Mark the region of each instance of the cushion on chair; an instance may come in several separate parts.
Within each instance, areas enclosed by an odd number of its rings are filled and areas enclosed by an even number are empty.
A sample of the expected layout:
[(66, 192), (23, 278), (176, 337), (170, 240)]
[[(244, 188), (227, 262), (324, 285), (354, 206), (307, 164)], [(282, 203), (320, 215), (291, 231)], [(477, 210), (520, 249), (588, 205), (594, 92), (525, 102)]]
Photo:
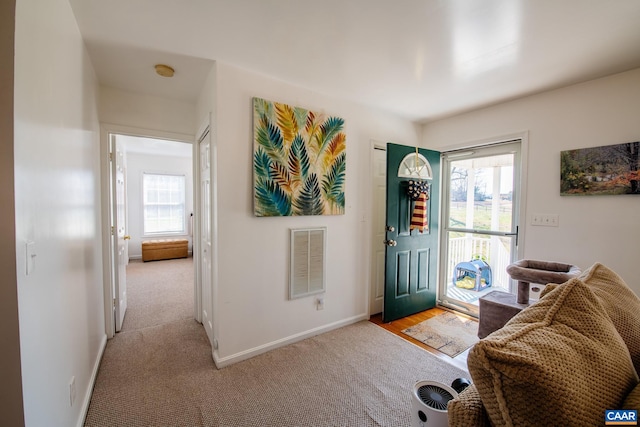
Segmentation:
[(622, 406), (622, 409), (634, 409), (640, 411), (640, 384), (638, 384), (629, 394), (625, 399)]
[(490, 427), (487, 415), (477, 390), (473, 384), (460, 393), (458, 397), (448, 402), (447, 410), (448, 414), (448, 427), (467, 427), (471, 426), (478, 427)]
[(626, 346), (596, 295), (579, 279), (571, 279), (514, 317), (502, 328), (479, 342), (469, 351), (468, 364), (470, 373), (492, 424), (496, 426), (533, 426), (548, 425), (581, 426), (602, 424), (605, 409), (620, 408), (625, 397), (639, 381)]
[[(636, 372), (640, 373), (640, 299), (617, 273), (600, 263), (596, 263), (578, 277), (591, 288), (603, 306), (629, 350)], [(543, 292), (542, 297), (559, 285), (550, 285)]]

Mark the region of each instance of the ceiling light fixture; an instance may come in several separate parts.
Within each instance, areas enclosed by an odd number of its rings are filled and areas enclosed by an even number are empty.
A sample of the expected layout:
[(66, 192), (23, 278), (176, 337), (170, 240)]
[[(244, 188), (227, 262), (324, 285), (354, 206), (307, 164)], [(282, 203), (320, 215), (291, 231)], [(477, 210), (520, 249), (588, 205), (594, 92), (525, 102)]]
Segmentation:
[(157, 74), (163, 77), (173, 77), (175, 70), (171, 67), (167, 65), (163, 64), (158, 64), (154, 66)]

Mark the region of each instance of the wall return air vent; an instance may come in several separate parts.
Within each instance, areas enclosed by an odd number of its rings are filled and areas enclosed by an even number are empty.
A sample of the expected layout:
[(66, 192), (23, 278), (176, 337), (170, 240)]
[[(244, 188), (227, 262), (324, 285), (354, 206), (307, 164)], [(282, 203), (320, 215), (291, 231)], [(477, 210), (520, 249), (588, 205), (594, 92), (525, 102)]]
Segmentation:
[(294, 299), (325, 292), (326, 227), (320, 228), (294, 229), (290, 229), (291, 242), (290, 249), (291, 253), (290, 268), (290, 277), (289, 298)]

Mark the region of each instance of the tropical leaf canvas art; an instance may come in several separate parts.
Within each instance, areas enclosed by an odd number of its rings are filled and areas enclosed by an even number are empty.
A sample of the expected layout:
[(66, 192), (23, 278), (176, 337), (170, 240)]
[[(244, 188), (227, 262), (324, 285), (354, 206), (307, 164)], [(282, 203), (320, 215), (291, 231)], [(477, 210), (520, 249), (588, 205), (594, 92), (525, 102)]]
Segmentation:
[(272, 216), (328, 215), (344, 214), (345, 205), (346, 151), (346, 139), (343, 119), (280, 103), (254, 98), (254, 146), (253, 157), (254, 179), (254, 214), (259, 217)]

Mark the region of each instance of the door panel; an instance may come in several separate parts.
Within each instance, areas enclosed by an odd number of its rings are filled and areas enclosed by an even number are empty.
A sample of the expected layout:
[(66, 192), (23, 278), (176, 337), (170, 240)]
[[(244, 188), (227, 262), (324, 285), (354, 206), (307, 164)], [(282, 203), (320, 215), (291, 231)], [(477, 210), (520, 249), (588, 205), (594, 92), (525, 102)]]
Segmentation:
[(113, 137), (113, 147), (114, 159), (112, 162), (112, 181), (114, 196), (113, 230), (115, 230), (115, 235), (114, 256), (115, 260), (114, 277), (115, 331), (118, 332), (122, 329), (123, 320), (126, 313), (127, 307), (126, 266), (128, 262), (128, 257), (126, 227), (126, 161), (124, 149), (116, 137)]
[(419, 149), (418, 153), (427, 160), (433, 173), (432, 178), (427, 181), (430, 185), (427, 209), (428, 229), (423, 232), (410, 229), (413, 210), (415, 204), (408, 195), (409, 178), (398, 177), (400, 165), (408, 155), (416, 152), (416, 148), (387, 143), (386, 215), (385, 284), (383, 321), (387, 322), (434, 307), (436, 302), (436, 295), (438, 234), (440, 153), (432, 150)]
[(213, 327), (212, 310), (213, 306), (212, 293), (212, 240), (211, 217), (211, 151), (209, 134), (208, 130), (200, 141), (199, 149), (200, 155), (199, 161), (200, 175), (200, 191), (201, 209), (200, 214), (201, 222), (200, 227), (201, 231), (200, 236), (200, 255), (202, 299), (202, 322), (210, 342), (213, 343)]
[(429, 269), (430, 249), (428, 248), (426, 249), (418, 250), (418, 273), (417, 288), (417, 292), (428, 290), (431, 283), (428, 279), (429, 275)]
[(408, 296), (410, 292), (409, 285), (410, 287), (410, 265), (411, 251), (404, 251), (402, 252), (397, 252), (396, 257), (397, 259), (395, 265), (396, 269), (395, 276), (395, 293), (394, 297), (397, 298)]

